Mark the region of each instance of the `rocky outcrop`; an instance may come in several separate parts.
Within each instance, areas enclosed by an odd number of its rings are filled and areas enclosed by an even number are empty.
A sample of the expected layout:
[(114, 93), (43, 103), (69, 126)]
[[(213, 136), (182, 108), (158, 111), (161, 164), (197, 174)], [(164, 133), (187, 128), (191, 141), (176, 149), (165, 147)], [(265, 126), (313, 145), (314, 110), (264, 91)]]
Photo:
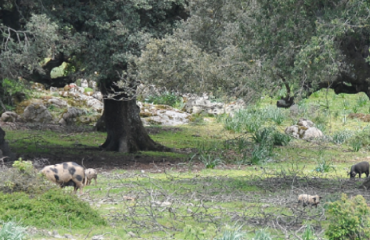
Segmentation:
[(181, 111), (166, 105), (162, 105), (144, 104), (140, 102), (138, 102), (138, 106), (139, 106), (141, 110), (140, 112), (140, 116), (145, 126), (146, 125), (157, 125), (174, 126), (188, 123), (190, 114)]
[(78, 120), (76, 119), (87, 112), (83, 110), (73, 107), (69, 107), (66, 112), (62, 114), (62, 118), (59, 120), (59, 124), (64, 125), (70, 125), (76, 122)]
[(26, 107), (23, 114), (22, 113), (22, 118), (27, 122), (31, 122), (48, 123), (53, 121), (53, 118), (51, 114), (48, 109), (44, 106), (42, 102), (35, 102), (33, 103), (32, 103)]
[(9, 148), (8, 144), (5, 140), (5, 133), (0, 126), (0, 159), (3, 159), (5, 161), (11, 161), (15, 160), (15, 154), (11, 152), (10, 148)]
[(309, 120), (301, 118), (298, 122), (297, 125), (290, 126), (285, 129), (285, 133), (299, 139), (309, 140), (322, 137), (323, 135), (324, 134), (320, 130), (315, 127), (313, 122)]
[(189, 97), (186, 102), (184, 108), (185, 111), (192, 114), (206, 113), (216, 115), (225, 114), (223, 113), (230, 114), (235, 111), (240, 109), (245, 108), (245, 104), (243, 100), (240, 100), (228, 103), (227, 104), (219, 102), (213, 102), (209, 100), (208, 96), (199, 97), (195, 96), (196, 97)]
[(3, 113), (0, 118), (0, 121), (5, 122), (15, 122), (19, 121), (20, 118), (17, 113), (11, 111), (7, 111)]

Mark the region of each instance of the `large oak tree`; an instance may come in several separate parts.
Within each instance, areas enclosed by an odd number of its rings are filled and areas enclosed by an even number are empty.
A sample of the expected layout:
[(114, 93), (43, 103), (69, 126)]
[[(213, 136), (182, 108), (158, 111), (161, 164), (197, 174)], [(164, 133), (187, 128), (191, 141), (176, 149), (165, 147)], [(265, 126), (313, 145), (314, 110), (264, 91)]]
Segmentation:
[[(171, 33), (176, 21), (186, 18), (185, 0), (165, 0), (161, 1), (147, 0), (107, 0), (103, 1), (93, 0), (44, 0), (40, 1), (20, 0), (13, 1), (6, 0), (0, 2), (0, 25), (2, 45), (0, 51), (0, 79), (9, 78), (16, 79), (21, 76), (25, 79), (51, 86), (61, 87), (74, 81), (78, 78), (86, 77), (97, 81), (105, 97), (104, 102), (104, 116), (107, 132), (107, 139), (101, 147), (106, 150), (126, 152), (132, 152), (140, 150), (167, 150), (169, 149), (156, 143), (151, 139), (144, 128), (139, 116), (139, 109), (136, 104), (135, 91), (137, 83), (135, 78), (128, 70), (128, 66), (133, 56), (138, 56), (150, 38), (159, 38), (165, 34)], [(50, 74), (53, 68), (59, 66), (64, 62), (68, 63), (69, 68), (64, 76), (57, 78), (52, 78)], [(47, 57), (51, 61), (43, 61)]]

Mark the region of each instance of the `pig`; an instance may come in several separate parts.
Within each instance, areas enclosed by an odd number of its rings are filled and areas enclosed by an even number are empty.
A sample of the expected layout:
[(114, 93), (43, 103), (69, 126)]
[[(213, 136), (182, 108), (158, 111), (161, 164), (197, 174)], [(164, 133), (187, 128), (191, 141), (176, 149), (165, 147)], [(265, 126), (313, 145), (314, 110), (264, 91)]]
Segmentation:
[(74, 162), (65, 162), (58, 164), (45, 166), (41, 171), (42, 174), (49, 180), (57, 184), (62, 188), (68, 186), (73, 186), (74, 188), (74, 192), (76, 193), (79, 188), (82, 195), (82, 190), (84, 185), (83, 182), (87, 180), (85, 180), (85, 175), (84, 168), (76, 163)]
[(369, 175), (369, 162), (365, 161), (358, 163), (352, 166), (349, 174), (351, 179), (355, 178), (356, 175), (359, 174), (359, 178), (361, 178), (362, 173), (365, 173), (367, 178)]
[(298, 202), (299, 204), (302, 203), (303, 207), (308, 206), (306, 205), (315, 206), (317, 209), (317, 206), (320, 202), (321, 197), (317, 195), (300, 194), (298, 197)]
[(92, 168), (87, 168), (89, 169), (85, 169), (85, 176), (86, 178), (85, 185), (89, 185), (91, 184), (91, 180), (94, 179), (95, 181), (95, 187), (97, 183), (97, 170), (96, 170)]

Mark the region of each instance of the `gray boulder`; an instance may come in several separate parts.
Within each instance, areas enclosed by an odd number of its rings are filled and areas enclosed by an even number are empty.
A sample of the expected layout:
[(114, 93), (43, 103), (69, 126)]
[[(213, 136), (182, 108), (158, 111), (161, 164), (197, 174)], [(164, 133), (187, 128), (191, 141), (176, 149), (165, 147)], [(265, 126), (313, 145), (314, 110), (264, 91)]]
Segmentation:
[(9, 111), (7, 111), (3, 113), (0, 118), (0, 121), (5, 122), (16, 122), (18, 121), (20, 117), (15, 112)]
[(40, 102), (35, 102), (37, 103), (33, 103), (26, 107), (24, 111), (23, 116), (24, 121), (29, 122), (35, 122), (44, 123), (48, 123), (53, 121), (53, 118), (51, 114), (45, 106)]
[(290, 126), (285, 129), (285, 133), (294, 137), (294, 138), (308, 140), (314, 139), (318, 138), (323, 137), (323, 133), (318, 128), (314, 127), (314, 125), (312, 121), (302, 118), (298, 121), (297, 125)]

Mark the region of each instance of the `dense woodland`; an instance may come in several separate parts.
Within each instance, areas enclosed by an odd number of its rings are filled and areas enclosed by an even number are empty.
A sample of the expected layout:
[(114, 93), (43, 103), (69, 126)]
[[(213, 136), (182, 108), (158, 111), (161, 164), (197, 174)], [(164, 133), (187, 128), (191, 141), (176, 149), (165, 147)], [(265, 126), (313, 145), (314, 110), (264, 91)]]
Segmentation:
[[(54, 0), (37, 2), (29, 1), (5, 1), (1, 1), (0, 12), (1, 20), (0, 79), (10, 78), (15, 79), (21, 78), (51, 86), (62, 86), (82, 77), (96, 80), (105, 96), (105, 109), (103, 117), (107, 126), (107, 138), (102, 147), (107, 150), (134, 152), (140, 150), (169, 150), (152, 141), (142, 127), (135, 102), (135, 90), (138, 82), (154, 84), (165, 87), (170, 91), (198, 93), (207, 92), (218, 97), (244, 98), (251, 101), (267, 91), (272, 95), (283, 88), (287, 91), (277, 105), (281, 107), (290, 107), (295, 99), (303, 98), (322, 88), (333, 88), (336, 93), (352, 93), (365, 92), (369, 97), (369, 23), (369, 3), (365, 1), (318, 1), (314, 0), (286, 1), (187, 1), (183, 0), (151, 1), (62, 1)], [(64, 76), (52, 79), (50, 71), (63, 63), (68, 63)], [(117, 119), (112, 117), (118, 110), (121, 117)]]
[[(370, 141), (370, 64), (370, 2), (366, 0), (104, 0), (0, 0), (0, 114), (16, 107), (8, 100), (31, 91), (8, 83), (40, 83), (47, 88), (64, 86), (82, 79), (95, 80), (104, 98), (104, 110), (99, 122), (106, 125), (106, 132), (102, 133), (79, 126), (52, 131), (41, 124), (33, 126), (10, 124), (0, 129), (0, 146), (5, 146), (4, 135), (18, 158), (13, 162), (0, 161), (0, 239), (25, 239), (26, 230), (20, 226), (29, 226), (28, 233), (38, 239), (61, 238), (56, 229), (67, 238), (82, 239), (286, 239), (370, 239), (370, 196), (367, 192), (370, 186), (368, 163), (363, 163), (352, 168), (356, 163), (369, 161)], [(166, 96), (180, 102), (180, 94), (207, 94), (211, 100), (228, 102), (243, 99), (247, 107), (231, 115), (191, 115), (191, 124), (178, 127), (143, 126), (137, 101), (137, 88), (141, 83), (167, 89)], [(52, 185), (37, 173), (45, 165), (73, 161), (98, 169), (98, 186), (81, 186), (85, 192), (77, 195)], [(308, 117), (322, 134), (316, 139), (293, 139), (283, 130), (300, 121)], [(56, 77), (51, 72), (62, 65), (63, 73)], [(77, 186), (75, 181), (62, 182), (61, 187)], [(47, 93), (40, 91), (35, 95), (45, 97)], [(307, 130), (307, 125), (296, 128)]]

